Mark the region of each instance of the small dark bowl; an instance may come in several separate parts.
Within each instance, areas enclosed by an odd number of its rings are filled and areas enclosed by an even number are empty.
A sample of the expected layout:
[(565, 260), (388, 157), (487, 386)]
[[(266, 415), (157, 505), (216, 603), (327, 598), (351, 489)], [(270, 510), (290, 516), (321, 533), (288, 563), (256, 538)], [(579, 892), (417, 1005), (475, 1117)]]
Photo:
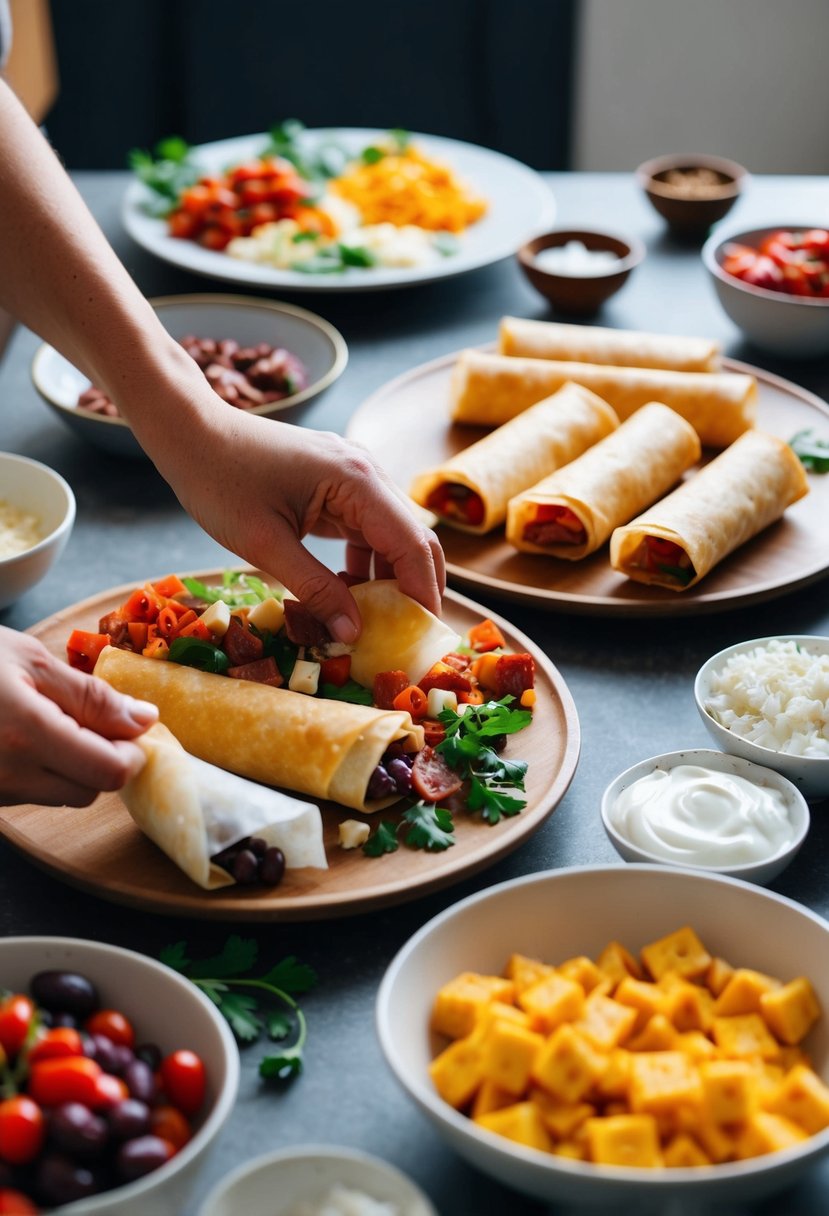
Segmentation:
[[(736, 201), (748, 177), (747, 170), (736, 162), (720, 157), (696, 154), (662, 156), (644, 162), (636, 169), (636, 178), (654, 208), (666, 221), (670, 230), (676, 235), (688, 239), (701, 239), (712, 225), (728, 213)], [(673, 172), (691, 173), (695, 170), (707, 170), (716, 175), (718, 181), (709, 188), (698, 186), (698, 194), (684, 194), (670, 184), (669, 175)]]
[[(620, 289), (632, 271), (645, 257), (645, 246), (633, 237), (624, 238), (600, 231), (580, 230), (556, 230), (536, 237), (523, 245), (517, 254), (519, 265), (532, 286), (551, 303), (556, 310), (575, 316), (590, 316), (597, 312), (605, 301)], [(611, 252), (619, 258), (619, 262), (604, 273), (583, 275), (558, 273), (544, 269), (534, 262), (536, 255), (544, 249), (565, 245), (571, 241), (579, 241), (589, 250)]]

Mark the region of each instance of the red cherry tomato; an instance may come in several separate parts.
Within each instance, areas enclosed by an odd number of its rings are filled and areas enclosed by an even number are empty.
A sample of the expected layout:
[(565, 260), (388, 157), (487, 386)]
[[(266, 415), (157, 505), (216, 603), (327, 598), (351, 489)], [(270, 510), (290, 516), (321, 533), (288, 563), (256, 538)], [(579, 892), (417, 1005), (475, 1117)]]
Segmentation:
[(95, 1094), (90, 1104), (94, 1110), (107, 1110), (129, 1097), (129, 1088), (121, 1078), (102, 1072), (95, 1081)]
[(132, 1048), (135, 1043), (135, 1032), (131, 1023), (121, 1012), (111, 1009), (101, 1009), (92, 1014), (86, 1021), (84, 1025), (85, 1030), (91, 1034), (100, 1034), (106, 1037), (115, 1044)]
[(13, 994), (0, 1003), (0, 1043), (7, 1056), (14, 1056), (19, 1052), (25, 1041), (30, 1028), (34, 1012), (33, 1002), (26, 996), (19, 994)]
[(412, 788), (417, 795), (428, 802), (440, 802), (459, 790), (463, 781), (448, 765), (441, 755), (433, 750), (432, 746), (426, 745), (416, 755), (412, 769)]
[(12, 1165), (23, 1165), (33, 1161), (40, 1151), (45, 1136), (45, 1122), (43, 1112), (34, 1100), (24, 1095), (19, 1095), (0, 1102), (0, 1159)]
[(78, 1031), (69, 1027), (58, 1027), (48, 1030), (34, 1045), (27, 1054), (30, 1065), (46, 1059), (84, 1055), (83, 1041)]
[(189, 1050), (184, 1049), (173, 1052), (162, 1061), (161, 1068), (162, 1087), (170, 1103), (187, 1115), (196, 1114), (204, 1101), (206, 1089), (206, 1072), (204, 1064), (197, 1054)]
[(20, 1192), (11, 1188), (0, 1188), (0, 1213), (4, 1216), (37, 1216), (40, 1210), (27, 1196)]
[(98, 1081), (103, 1071), (96, 1062), (86, 1057), (68, 1057), (61, 1059), (48, 1059), (34, 1064), (31, 1069), (27, 1088), (30, 1096), (41, 1105), (50, 1106), (68, 1102), (79, 1102), (90, 1107), (96, 1102), (98, 1095)]
[(150, 1132), (172, 1144), (178, 1151), (191, 1139), (192, 1133), (189, 1122), (183, 1113), (174, 1106), (162, 1105), (152, 1111), (150, 1117)]

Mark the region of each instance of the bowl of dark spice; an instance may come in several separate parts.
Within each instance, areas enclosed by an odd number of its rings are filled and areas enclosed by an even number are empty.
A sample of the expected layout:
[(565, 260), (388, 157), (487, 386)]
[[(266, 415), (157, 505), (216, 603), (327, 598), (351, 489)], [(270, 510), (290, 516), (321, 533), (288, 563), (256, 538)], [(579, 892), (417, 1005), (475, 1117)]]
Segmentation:
[(736, 162), (720, 157), (697, 154), (661, 156), (644, 162), (636, 169), (636, 178), (653, 207), (666, 221), (672, 234), (688, 239), (701, 239), (713, 225), (731, 210), (746, 182), (748, 175), (746, 169)]

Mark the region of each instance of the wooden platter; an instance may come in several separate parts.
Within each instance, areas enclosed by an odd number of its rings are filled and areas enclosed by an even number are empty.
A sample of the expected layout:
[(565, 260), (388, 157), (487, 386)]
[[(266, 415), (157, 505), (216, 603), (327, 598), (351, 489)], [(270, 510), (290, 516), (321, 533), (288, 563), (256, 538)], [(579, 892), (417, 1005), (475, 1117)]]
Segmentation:
[[(453, 583), (550, 610), (600, 616), (637, 617), (677, 616), (720, 611), (779, 596), (820, 579), (829, 569), (829, 547), (826, 543), (825, 521), (829, 512), (829, 475), (810, 475), (810, 494), (787, 510), (785, 517), (733, 553), (697, 585), (682, 593), (637, 584), (610, 568), (607, 545), (583, 561), (571, 562), (551, 557), (518, 553), (506, 542), (503, 527), (478, 537), (442, 525), (437, 531), (446, 555), (448, 576)], [(379, 389), (353, 414), (346, 433), (373, 453), (402, 489), (408, 491), (414, 474), (436, 465), (486, 434), (483, 428), (453, 425), (449, 421), (449, 379), (459, 351), (410, 370)], [(753, 375), (758, 383), (757, 426), (788, 441), (799, 431), (810, 427), (829, 437), (829, 408), (820, 398), (788, 381), (747, 364), (724, 359), (724, 369)]]
[[(342, 818), (360, 816), (330, 803), (321, 803), (329, 870), (289, 870), (281, 886), (268, 890), (231, 887), (208, 893), (197, 888), (135, 825), (117, 794), (102, 794), (86, 809), (33, 806), (0, 807), (0, 832), (13, 845), (54, 876), (102, 898), (152, 912), (233, 921), (300, 921), (338, 917), (407, 901), (454, 883), (490, 865), (525, 841), (552, 812), (568, 788), (577, 766), (581, 734), (573, 698), (559, 672), (543, 652), (508, 622), (454, 592), (447, 593), (443, 618), (461, 634), (488, 615), (501, 627), (510, 650), (531, 652), (535, 661), (538, 698), (532, 725), (509, 741), (506, 755), (528, 762), (526, 788), (527, 806), (519, 815), (491, 826), (470, 815), (455, 814), (455, 845), (442, 853), (415, 852), (403, 846), (395, 853), (370, 860), (360, 850), (344, 851), (337, 842), (337, 827)], [(62, 658), (71, 628), (96, 630), (99, 617), (122, 602), (137, 583), (108, 590), (51, 616), (28, 630)], [(195, 575), (204, 581), (220, 578), (220, 570)], [(393, 811), (383, 811), (383, 818), (394, 818)]]

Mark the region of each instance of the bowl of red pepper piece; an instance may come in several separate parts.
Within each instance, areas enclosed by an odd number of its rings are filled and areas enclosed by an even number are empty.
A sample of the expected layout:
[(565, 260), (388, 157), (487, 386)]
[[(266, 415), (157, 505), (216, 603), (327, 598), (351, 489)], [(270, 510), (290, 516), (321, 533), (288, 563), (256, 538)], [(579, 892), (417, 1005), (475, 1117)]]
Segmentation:
[(702, 249), (702, 258), (723, 310), (751, 343), (772, 353), (791, 358), (811, 358), (829, 354), (829, 229), (801, 224), (776, 225), (711, 236)]
[(234, 1107), (240, 1062), (233, 1037), (222, 1016), (193, 984), (163, 964), (128, 950), (93, 941), (56, 937), (18, 937), (0, 942), (0, 1212), (42, 1213), (69, 1203), (76, 1216), (179, 1216), (197, 1171)]

